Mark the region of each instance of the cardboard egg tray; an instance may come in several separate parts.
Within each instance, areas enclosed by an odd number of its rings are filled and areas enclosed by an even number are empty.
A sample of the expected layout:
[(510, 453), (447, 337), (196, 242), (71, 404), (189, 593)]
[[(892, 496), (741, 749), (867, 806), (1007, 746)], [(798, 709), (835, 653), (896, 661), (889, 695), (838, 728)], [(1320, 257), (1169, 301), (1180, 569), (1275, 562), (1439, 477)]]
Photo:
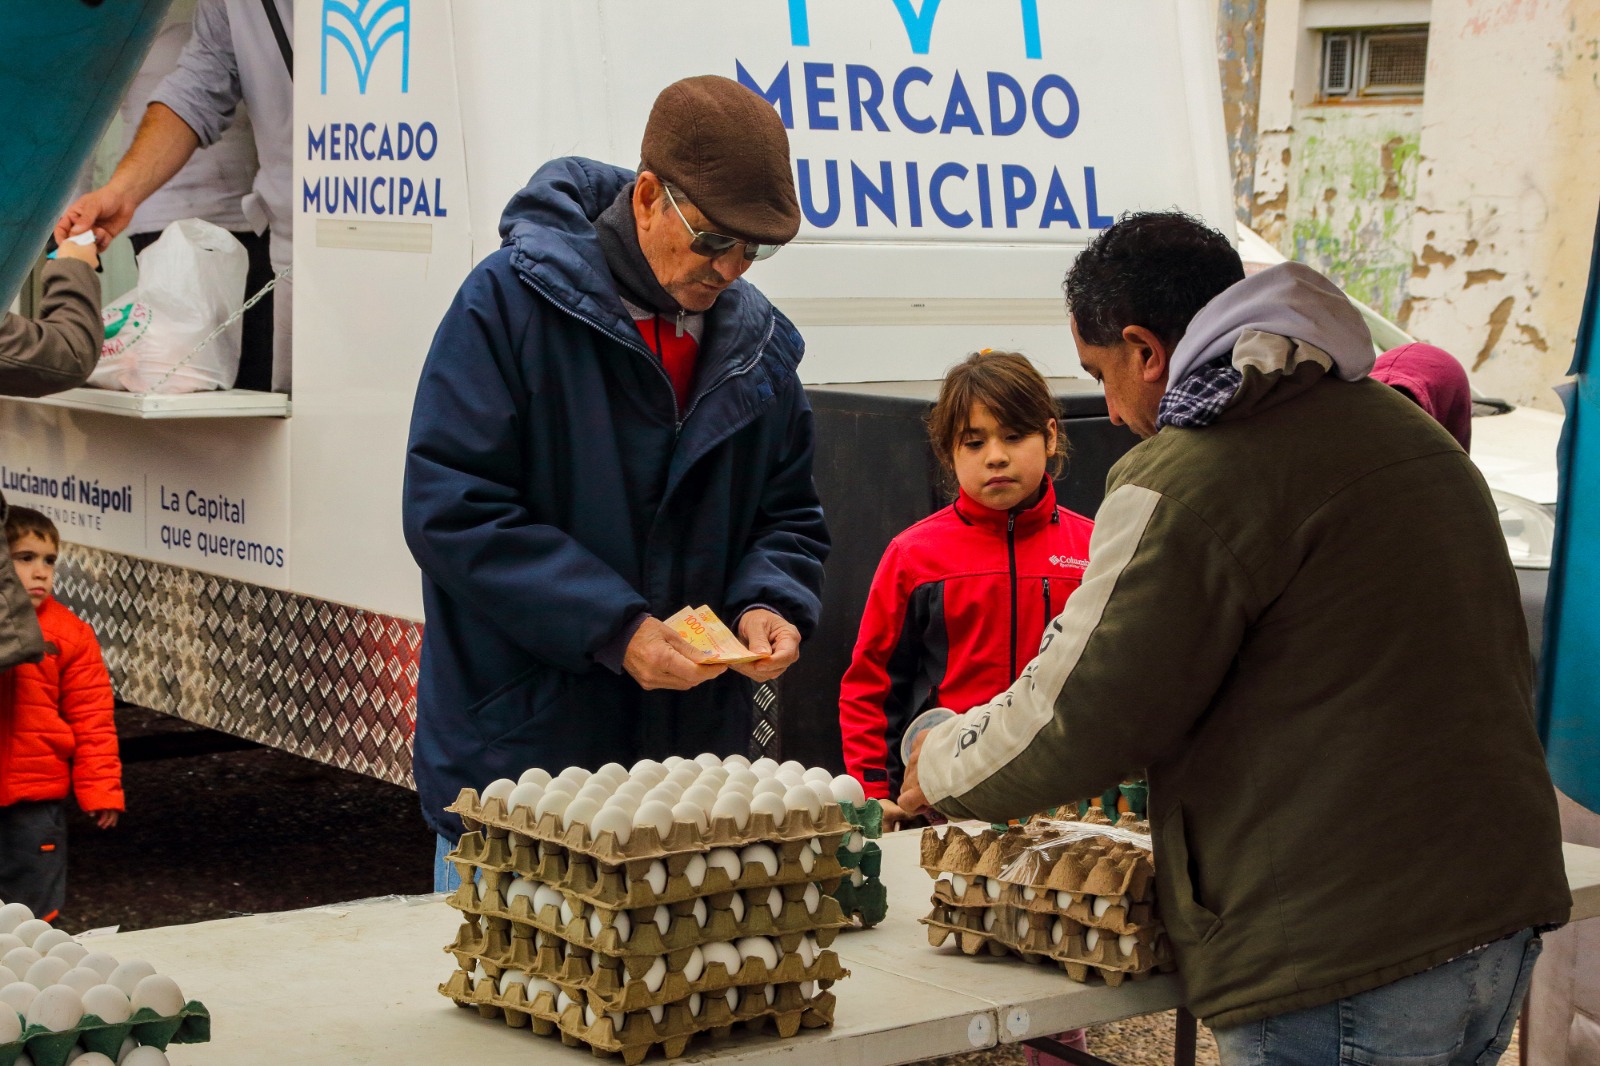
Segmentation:
[(846, 874), (831, 894), (839, 903), (844, 914), (861, 928), (869, 928), (883, 921), (887, 911), (887, 892), (879, 877), (881, 870), (881, 849), (875, 841), (882, 836), (882, 807), (878, 800), (869, 799), (862, 805), (840, 802), (839, 806), (853, 831), (845, 835), (835, 855)]
[[(541, 857), (528, 845), (511, 845), (507, 838), (486, 838), (480, 831), (467, 832), (449, 856), (464, 884), (474, 880), (476, 868), (489, 887), (485, 890), (503, 902), (505, 888), (515, 876), (556, 888), (568, 897), (606, 910), (637, 909), (719, 896), (733, 891), (816, 883), (825, 891), (845, 872), (837, 860), (833, 836), (814, 838), (823, 851), (819, 853), (810, 839), (767, 842), (777, 854), (778, 870), (774, 876), (759, 864), (744, 864), (736, 880), (720, 867), (708, 869), (700, 885), (691, 884), (685, 872), (691, 858), (702, 850), (629, 860), (622, 863), (597, 862), (588, 856), (548, 850)], [(658, 892), (645, 879), (649, 867), (658, 860), (666, 867), (667, 881), (664, 891)]]
[[(1054, 918), (1012, 907), (996, 907), (997, 916), (991, 928), (985, 929), (986, 908), (955, 908), (935, 898), (932, 913), (921, 921), (929, 927), (929, 944), (938, 948), (954, 935), (963, 954), (1018, 955), (1030, 961), (1049, 961), (1060, 964), (1072, 980), (1084, 982), (1096, 971), (1107, 984), (1114, 987), (1126, 979), (1140, 980), (1152, 973), (1170, 971), (1174, 965), (1166, 935), (1159, 926), (1147, 927), (1132, 935), (1136, 938), (1125, 955), (1118, 934), (1099, 931), (1093, 948), (1088, 945), (1092, 928), (1064, 918), (1064, 934), (1061, 942), (1053, 942), (1052, 929)], [(1017, 920), (1025, 914), (1031, 919), (1026, 932), (1019, 932)]]
[(584, 989), (564, 989), (576, 1001), (557, 1011), (555, 995), (544, 989), (528, 1000), (525, 987), (515, 983), (502, 995), (493, 981), (479, 980), (475, 985), (469, 973), (457, 969), (439, 991), (461, 1006), (476, 1008), (484, 1018), (499, 1016), (512, 1028), (529, 1027), (536, 1035), (557, 1036), (568, 1046), (588, 1046), (596, 1056), (620, 1055), (626, 1066), (636, 1066), (657, 1046), (666, 1058), (679, 1058), (698, 1035), (722, 1040), (738, 1026), (757, 1031), (772, 1026), (782, 1038), (792, 1037), (802, 1028), (831, 1027), (836, 1000), (823, 983), (808, 997), (798, 983), (778, 984), (769, 1004), (763, 985), (742, 989), (736, 1005), (728, 1002), (725, 994), (704, 995), (699, 1016), (690, 1012), (689, 998), (636, 1011), (602, 1010), (591, 998), (587, 1004), (596, 1012), (592, 1024), (585, 1017)]
[(843, 812), (837, 804), (824, 804), (820, 818), (814, 819), (808, 811), (788, 811), (780, 822), (764, 812), (752, 814), (742, 830), (731, 817), (711, 820), (709, 831), (703, 834), (691, 823), (677, 822), (664, 838), (654, 826), (635, 827), (625, 845), (618, 842), (615, 834), (607, 831), (592, 839), (586, 826), (576, 825), (563, 828), (557, 815), (548, 813), (537, 821), (525, 806), (508, 811), (501, 799), (481, 800), (476, 789), (463, 789), (448, 810), (459, 815), (467, 831), (485, 829), (485, 836), (506, 836), (514, 832), (528, 838), (562, 846), (571, 853), (591, 856), (605, 863), (616, 864), (638, 859), (659, 859), (676, 853), (701, 852), (720, 846), (802, 841), (841, 835), (850, 829)]
[(101, 1053), (115, 1060), (123, 1041), (131, 1036), (139, 1045), (150, 1045), (162, 1050), (172, 1043), (202, 1043), (210, 1040), (210, 1015), (199, 1001), (189, 1001), (177, 1015), (165, 1018), (149, 1008), (142, 1008), (122, 1023), (106, 1023), (93, 1014), (85, 1015), (75, 1027), (56, 1033), (38, 1025), (26, 1027), (17, 1041), (0, 1045), (0, 1066), (12, 1066), (22, 1054), (26, 1053), (34, 1066), (64, 1066), (75, 1047), (80, 1044), (87, 1050)]

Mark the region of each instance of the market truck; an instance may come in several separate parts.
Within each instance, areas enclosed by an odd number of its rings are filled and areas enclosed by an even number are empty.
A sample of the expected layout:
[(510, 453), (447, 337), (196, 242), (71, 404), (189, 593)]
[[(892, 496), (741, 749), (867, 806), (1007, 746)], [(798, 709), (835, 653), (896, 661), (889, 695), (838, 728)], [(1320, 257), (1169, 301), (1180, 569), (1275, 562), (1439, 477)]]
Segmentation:
[[(0, 486), (9, 500), (50, 513), (69, 542), (57, 588), (97, 629), (122, 699), (339, 766), (407, 784), (422, 611), (419, 576), (400, 533), (403, 460), (415, 385), (434, 330), (469, 268), (500, 245), (497, 226), (504, 204), (544, 160), (573, 153), (633, 167), (647, 113), (660, 88), (683, 76), (710, 73), (736, 78), (770, 101), (788, 127), (804, 223), (797, 241), (747, 275), (801, 328), (808, 348), (801, 370), (818, 411), (818, 479), (835, 541), (824, 624), (782, 690), (783, 730), (799, 758), (828, 763), (836, 690), (872, 567), (889, 535), (937, 505), (939, 486), (915, 422), (947, 365), (978, 347), (1021, 349), (1054, 376), (1076, 371), (1059, 285), (1073, 254), (1124, 210), (1181, 207), (1231, 233), (1232, 209), (1212, 13), (1187, 0), (683, 0), (665, 9), (620, 0), (299, 0), (295, 8), (294, 388), (292, 397), (232, 391), (169, 397), (79, 390), (41, 401), (0, 400)], [(1107, 462), (1133, 439), (1109, 424), (1095, 387), (1063, 381), (1080, 508), (1093, 509)]]

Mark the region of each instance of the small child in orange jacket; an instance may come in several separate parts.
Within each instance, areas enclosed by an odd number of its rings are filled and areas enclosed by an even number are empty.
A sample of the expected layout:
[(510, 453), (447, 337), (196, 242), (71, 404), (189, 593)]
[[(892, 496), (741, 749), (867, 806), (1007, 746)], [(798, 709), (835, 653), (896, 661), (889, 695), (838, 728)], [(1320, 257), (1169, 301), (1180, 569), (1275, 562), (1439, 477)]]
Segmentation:
[(36, 609), (46, 644), (46, 657), (37, 663), (19, 665), (0, 675), (0, 901), (25, 903), (40, 919), (53, 920), (64, 905), (67, 849), (65, 799), (69, 792), (103, 830), (115, 825), (124, 805), (111, 685), (93, 630), (52, 596), (55, 565), (60, 549), (60, 536), (50, 519), (36, 510), (13, 506), (6, 515), (5, 529), (13, 564)]

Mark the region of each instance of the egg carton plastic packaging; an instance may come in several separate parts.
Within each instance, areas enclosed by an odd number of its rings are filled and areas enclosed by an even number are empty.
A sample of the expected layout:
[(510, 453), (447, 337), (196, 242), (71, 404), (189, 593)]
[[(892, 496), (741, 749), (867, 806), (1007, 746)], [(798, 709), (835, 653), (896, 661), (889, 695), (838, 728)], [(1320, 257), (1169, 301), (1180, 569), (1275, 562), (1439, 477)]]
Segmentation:
[(682, 1056), (696, 1037), (726, 1038), (736, 1026), (757, 1030), (771, 1026), (784, 1039), (804, 1028), (830, 1027), (834, 1021), (835, 997), (826, 988), (828, 983), (760, 985), (725, 989), (635, 1011), (598, 1010), (583, 990), (547, 984), (534, 990), (534, 985), (517, 982), (497, 984), (457, 970), (440, 990), (463, 1007), (475, 1007), (483, 1017), (502, 1016), (509, 1027), (529, 1027), (536, 1035), (557, 1036), (570, 1046), (589, 1046), (596, 1056), (619, 1055), (627, 1066), (641, 1062), (655, 1047), (668, 1059)]
[[(795, 937), (810, 932), (827, 947), (839, 929), (849, 924), (836, 901), (823, 893), (821, 886), (808, 882), (728, 891), (709, 896), (634, 909), (608, 909), (556, 888), (520, 879), (484, 892), (467, 878), (447, 901), (465, 915), (483, 918), (482, 926), (462, 927), (477, 952), (479, 939), (494, 940), (497, 951), (515, 950), (519, 941), (530, 955), (539, 945), (554, 939), (601, 955), (649, 958), (704, 943), (735, 940), (747, 936)], [(506, 894), (513, 896), (509, 908), (502, 902)]]
[[(788, 840), (717, 844), (711, 848), (630, 860), (623, 863), (596, 862), (589, 856), (551, 852), (536, 860), (531, 849), (519, 845), (509, 850), (512, 861), (498, 861), (493, 840), (476, 831), (465, 834), (450, 855), (464, 886), (476, 880), (484, 899), (496, 898), (502, 911), (516, 903), (512, 886), (519, 879), (530, 885), (546, 884), (575, 899), (607, 910), (638, 909), (725, 895), (733, 891), (816, 883), (826, 886), (845, 875), (834, 853), (843, 834)], [(464, 910), (479, 907), (463, 895)]]
[(210, 1040), (210, 1014), (199, 1001), (188, 1001), (177, 1015), (163, 1016), (148, 1007), (140, 1009), (123, 1022), (110, 1024), (91, 1014), (84, 1015), (74, 1027), (55, 1032), (42, 1025), (27, 1026), (16, 1040), (0, 1044), (0, 1066), (12, 1066), (24, 1052), (35, 1066), (64, 1066), (72, 1056), (74, 1048), (80, 1046), (87, 1051), (100, 1053), (115, 1060), (124, 1042), (131, 1038), (137, 1045), (148, 1045), (164, 1051), (172, 1043), (202, 1043)]
[(820, 805), (820, 812), (788, 810), (781, 819), (766, 811), (745, 814), (742, 827), (736, 818), (711, 816), (705, 829), (692, 822), (674, 820), (664, 835), (654, 824), (634, 827), (625, 841), (609, 829), (593, 835), (586, 824), (563, 825), (562, 816), (549, 812), (538, 818), (526, 805), (508, 809), (505, 801), (497, 796), (482, 801), (476, 789), (464, 788), (448, 810), (459, 815), (468, 832), (484, 828), (486, 836), (508, 836), (514, 832), (538, 841), (560, 845), (570, 853), (590, 856), (612, 866), (632, 860), (661, 858), (667, 855), (761, 842), (804, 841), (816, 837), (840, 837), (850, 828), (836, 802)]
[(963, 954), (1017, 955), (1034, 962), (1050, 961), (1059, 964), (1071, 979), (1084, 983), (1096, 971), (1108, 985), (1115, 987), (1127, 979), (1142, 980), (1154, 972), (1169, 972), (1174, 966), (1169, 942), (1160, 926), (1147, 927), (1136, 933), (1120, 935), (1085, 926), (1063, 917), (1052, 918), (1038, 912), (1003, 906), (984, 908), (954, 908), (935, 899), (933, 911), (922, 922), (929, 927), (929, 944), (938, 948), (953, 936)]

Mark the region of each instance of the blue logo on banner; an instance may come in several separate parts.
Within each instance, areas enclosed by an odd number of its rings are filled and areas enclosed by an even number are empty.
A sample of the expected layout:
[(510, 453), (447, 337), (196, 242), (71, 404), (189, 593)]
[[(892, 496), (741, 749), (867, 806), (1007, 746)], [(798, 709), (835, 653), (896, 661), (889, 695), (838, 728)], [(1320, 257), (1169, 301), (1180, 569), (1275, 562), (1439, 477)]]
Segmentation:
[(400, 87), (402, 93), (408, 92), (411, 33), (411, 0), (324, 0), (322, 11), (321, 44), (321, 94), (327, 93), (328, 49), (330, 40), (342, 45), (355, 70), (359, 92), (364, 95), (367, 91), (369, 77), (376, 58), (392, 38), (399, 37), (401, 42)]

